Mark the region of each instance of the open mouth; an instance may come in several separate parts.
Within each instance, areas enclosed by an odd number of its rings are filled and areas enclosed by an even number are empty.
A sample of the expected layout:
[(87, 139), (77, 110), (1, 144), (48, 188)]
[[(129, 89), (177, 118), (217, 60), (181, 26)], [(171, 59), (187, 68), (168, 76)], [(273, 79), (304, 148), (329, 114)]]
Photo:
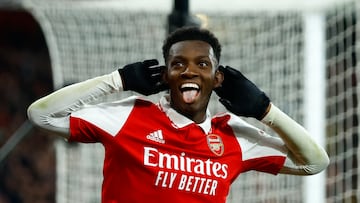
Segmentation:
[(199, 95), (200, 88), (198, 84), (192, 83), (185, 83), (181, 85), (180, 90), (182, 92), (183, 100), (187, 103), (193, 103), (198, 95)]

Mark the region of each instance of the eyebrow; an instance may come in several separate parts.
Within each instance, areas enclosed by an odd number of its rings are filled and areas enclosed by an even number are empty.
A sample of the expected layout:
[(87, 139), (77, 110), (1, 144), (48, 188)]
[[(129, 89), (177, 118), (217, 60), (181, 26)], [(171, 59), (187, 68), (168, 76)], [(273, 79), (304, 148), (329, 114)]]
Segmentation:
[[(194, 58), (197, 60), (205, 58), (211, 60), (211, 57), (208, 55), (204, 55), (206, 56), (198, 56)], [(168, 55), (171, 56), (175, 59), (180, 59), (184, 60), (187, 58), (185, 57), (184, 57), (181, 55), (176, 56), (172, 55)]]

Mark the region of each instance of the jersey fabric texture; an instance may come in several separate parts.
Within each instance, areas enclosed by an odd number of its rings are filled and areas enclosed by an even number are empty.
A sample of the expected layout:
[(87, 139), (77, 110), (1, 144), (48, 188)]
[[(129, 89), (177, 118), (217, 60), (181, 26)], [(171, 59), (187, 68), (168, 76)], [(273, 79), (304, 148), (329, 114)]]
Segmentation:
[(225, 202), (231, 184), (240, 173), (253, 170), (277, 174), (283, 165), (286, 157), (286, 150), (280, 139), (268, 135), (256, 128), (231, 113), (220, 114), (212, 117), (208, 114), (205, 122), (199, 125), (178, 113), (170, 107), (164, 96), (158, 105), (135, 96), (121, 101), (88, 106), (71, 114), (70, 123), (70, 142), (94, 143), (98, 142), (102, 143), (105, 149), (105, 157), (103, 169), (102, 203), (139, 202), (157, 203), (166, 202)]

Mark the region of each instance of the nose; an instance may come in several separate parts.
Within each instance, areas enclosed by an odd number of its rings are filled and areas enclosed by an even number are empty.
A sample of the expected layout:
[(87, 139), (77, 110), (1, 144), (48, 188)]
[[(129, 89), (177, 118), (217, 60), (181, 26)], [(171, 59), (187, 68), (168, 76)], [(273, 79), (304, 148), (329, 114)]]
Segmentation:
[(193, 65), (189, 64), (184, 70), (181, 74), (182, 77), (185, 78), (193, 78), (198, 76), (198, 74), (196, 70), (196, 67)]

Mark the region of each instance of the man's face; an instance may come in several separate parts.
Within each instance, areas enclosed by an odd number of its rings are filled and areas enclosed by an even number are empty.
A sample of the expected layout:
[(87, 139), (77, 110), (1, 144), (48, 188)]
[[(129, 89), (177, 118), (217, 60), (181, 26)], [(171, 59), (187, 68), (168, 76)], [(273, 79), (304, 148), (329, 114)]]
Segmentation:
[(165, 74), (165, 80), (168, 84), (170, 89), (170, 104), (175, 110), (198, 123), (204, 120), (208, 103), (213, 89), (219, 86), (223, 80), (222, 73), (216, 70), (218, 63), (216, 59), (212, 48), (208, 43), (198, 40), (190, 40), (178, 42), (172, 45), (169, 51), (169, 56), (167, 62), (167, 71)]

